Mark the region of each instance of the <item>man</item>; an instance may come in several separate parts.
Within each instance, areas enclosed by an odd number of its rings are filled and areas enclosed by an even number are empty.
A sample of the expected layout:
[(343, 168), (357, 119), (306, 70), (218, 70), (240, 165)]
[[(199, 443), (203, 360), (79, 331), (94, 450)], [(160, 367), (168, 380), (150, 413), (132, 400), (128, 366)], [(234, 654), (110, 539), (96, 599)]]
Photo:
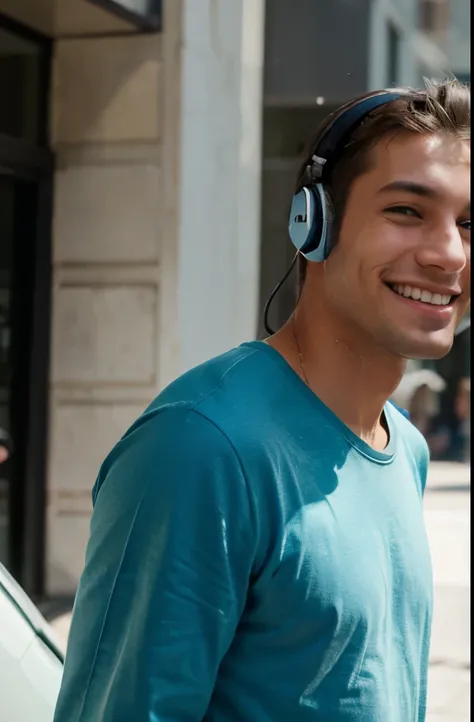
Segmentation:
[[(296, 246), (300, 240), (300, 223), (308, 232), (301, 245), (306, 249), (316, 193), (323, 204), (331, 196), (334, 216), (326, 255), (318, 261), (301, 260), (302, 289), (297, 307), (287, 324), (265, 342), (250, 342), (185, 374), (162, 392), (113, 450), (102, 467), (93, 494), (95, 508), (85, 566), (77, 597), (56, 722), (421, 722), (425, 719), (427, 669), (432, 606), (431, 566), (421, 511), (428, 464), (427, 444), (412, 424), (388, 400), (398, 385), (408, 358), (440, 358), (450, 350), (456, 325), (469, 303), (469, 154), (470, 92), (454, 81), (418, 91), (404, 91), (384, 99), (346, 135), (325, 158), (320, 139), (305, 158), (297, 189), (306, 199), (305, 210), (296, 212), (302, 196), (293, 202), (290, 228)], [(304, 254), (313, 260), (322, 241), (312, 239), (315, 250)]]

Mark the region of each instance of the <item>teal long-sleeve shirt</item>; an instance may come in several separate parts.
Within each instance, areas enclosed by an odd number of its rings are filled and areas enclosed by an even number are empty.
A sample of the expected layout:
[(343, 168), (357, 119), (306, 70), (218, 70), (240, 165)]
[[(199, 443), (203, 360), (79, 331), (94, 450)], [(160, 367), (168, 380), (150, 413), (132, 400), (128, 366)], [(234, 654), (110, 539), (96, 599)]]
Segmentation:
[(185, 374), (161, 394), (112, 451), (101, 468), (93, 493), (94, 507), (86, 563), (77, 593), (64, 676), (54, 722), (421, 722), (425, 721), (427, 668), (432, 607), (431, 566), (422, 515), (422, 498), (429, 459), (425, 442), (408, 420), (389, 404), (385, 410), (391, 440), (384, 452), (374, 451), (347, 428), (302, 382), (278, 353), (263, 342), (248, 343)]

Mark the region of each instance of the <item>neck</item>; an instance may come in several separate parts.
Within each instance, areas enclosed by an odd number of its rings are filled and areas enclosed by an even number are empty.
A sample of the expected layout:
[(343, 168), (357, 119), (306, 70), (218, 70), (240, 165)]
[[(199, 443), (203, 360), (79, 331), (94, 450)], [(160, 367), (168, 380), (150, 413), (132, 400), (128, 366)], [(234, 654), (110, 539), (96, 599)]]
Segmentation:
[(370, 445), (383, 448), (387, 441), (386, 431), (383, 422), (383, 408), (401, 380), (407, 362), (384, 351), (358, 329), (353, 329), (328, 314), (326, 309), (305, 302), (304, 293), (297, 309), (287, 324), (270, 341), (319, 398), (350, 428)]

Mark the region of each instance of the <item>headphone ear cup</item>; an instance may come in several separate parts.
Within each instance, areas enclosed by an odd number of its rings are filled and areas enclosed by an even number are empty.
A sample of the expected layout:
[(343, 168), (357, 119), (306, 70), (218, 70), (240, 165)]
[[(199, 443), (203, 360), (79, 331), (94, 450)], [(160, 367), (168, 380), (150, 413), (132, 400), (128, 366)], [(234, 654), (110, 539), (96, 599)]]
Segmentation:
[(322, 262), (327, 258), (331, 249), (330, 238), (330, 228), (332, 217), (332, 209), (323, 188), (319, 183), (310, 188), (304, 186), (298, 193), (293, 196), (290, 212), (289, 225), (289, 233), (291, 241), (304, 257), (313, 262)]

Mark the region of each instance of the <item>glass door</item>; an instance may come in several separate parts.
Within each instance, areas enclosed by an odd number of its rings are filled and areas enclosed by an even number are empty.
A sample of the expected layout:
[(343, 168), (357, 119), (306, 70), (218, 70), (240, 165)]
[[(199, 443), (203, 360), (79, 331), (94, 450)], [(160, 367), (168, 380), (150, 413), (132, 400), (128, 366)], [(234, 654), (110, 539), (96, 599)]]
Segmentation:
[(13, 185), (0, 176), (0, 561), (6, 563), (8, 555), (10, 483), (11, 455), (10, 391), (9, 387), (10, 371), (10, 293), (11, 267), (11, 255), (13, 228)]
[(44, 590), (45, 479), (46, 475), (48, 377), (51, 274), (51, 221), (53, 157), (48, 145), (48, 115), (52, 41), (0, 14), (0, 560), (33, 598), (40, 598)]
[(33, 336), (36, 220), (38, 216), (38, 187), (35, 182), (16, 178), (12, 175), (2, 175), (0, 170), (0, 433), (3, 460), (0, 464), (0, 561), (16, 572), (21, 565), (24, 519), (23, 508), (26, 489), (25, 478), (25, 463), (28, 452), (30, 365)]

